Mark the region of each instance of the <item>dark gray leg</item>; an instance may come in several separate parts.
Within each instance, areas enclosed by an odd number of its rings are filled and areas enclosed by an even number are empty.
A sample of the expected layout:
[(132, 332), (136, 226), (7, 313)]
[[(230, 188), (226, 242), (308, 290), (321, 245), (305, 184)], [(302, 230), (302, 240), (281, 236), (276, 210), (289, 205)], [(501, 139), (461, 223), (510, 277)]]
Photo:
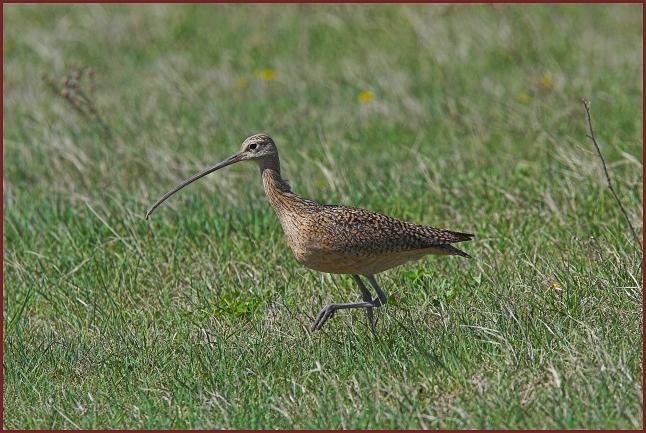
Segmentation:
[[(368, 289), (367, 289), (358, 275), (352, 275), (352, 277), (360, 289), (362, 293), (362, 297), (364, 301), (368, 302), (372, 302), (372, 298), (370, 293)], [(371, 331), (375, 331), (375, 323), (373, 311), (373, 307), (369, 307), (365, 309)]]
[[(320, 330), (325, 323), (333, 316), (336, 311), (342, 309), (363, 308), (370, 309), (372, 314), (372, 309), (384, 305), (387, 301), (387, 297), (376, 281), (373, 275), (366, 275), (366, 277), (377, 293), (377, 297), (373, 300), (366, 300), (363, 302), (351, 303), (329, 304), (321, 310), (311, 327), (312, 331)], [(358, 283), (362, 289), (362, 294), (365, 299), (370, 299), (370, 295), (368, 291), (362, 283), (358, 276), (353, 275), (353, 278), (357, 277)], [(363, 292), (364, 288), (367, 295)]]
[(341, 309), (364, 308), (370, 308), (374, 307), (373, 301), (367, 302), (363, 302), (351, 303), (344, 303), (330, 304), (322, 309), (313, 323), (311, 327), (312, 331), (320, 330), (323, 325), (331, 318), (336, 311)]
[(379, 297), (372, 302), (376, 304), (375, 306), (377, 307), (386, 304), (387, 300), (387, 296), (386, 295), (380, 287), (377, 282), (373, 275), (367, 275), (366, 278), (367, 278), (369, 282), (375, 290), (378, 296)]

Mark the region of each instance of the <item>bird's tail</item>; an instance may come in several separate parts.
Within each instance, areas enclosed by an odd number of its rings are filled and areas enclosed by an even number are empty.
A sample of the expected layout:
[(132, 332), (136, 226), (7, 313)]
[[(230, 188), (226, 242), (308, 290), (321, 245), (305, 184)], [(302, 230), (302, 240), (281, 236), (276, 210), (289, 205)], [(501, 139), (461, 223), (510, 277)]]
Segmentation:
[(453, 231), (448, 231), (447, 229), (447, 232), (451, 234), (455, 239), (454, 241), (452, 238), (451, 242), (458, 242), (469, 241), (473, 239), (474, 235), (470, 233), (457, 232)]
[(451, 255), (456, 255), (468, 258), (472, 258), (472, 256), (471, 256), (465, 252), (455, 247), (450, 244), (441, 244), (434, 247), (438, 253), (442, 254)]

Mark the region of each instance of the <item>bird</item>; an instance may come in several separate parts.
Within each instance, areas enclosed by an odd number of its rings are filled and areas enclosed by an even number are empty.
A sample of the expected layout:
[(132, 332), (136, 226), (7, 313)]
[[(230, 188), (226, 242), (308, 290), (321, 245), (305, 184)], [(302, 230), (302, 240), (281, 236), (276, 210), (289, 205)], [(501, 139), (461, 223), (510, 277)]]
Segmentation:
[[(237, 153), (183, 181), (160, 197), (146, 212), (146, 220), (161, 204), (178, 191), (197, 180), (224, 167), (243, 161), (255, 161), (258, 165), (265, 194), (281, 225), (288, 244), (298, 262), (308, 268), (325, 273), (350, 275), (361, 292), (362, 302), (330, 303), (322, 308), (311, 325), (310, 331), (318, 331), (338, 310), (361, 309), (365, 311), (370, 328), (374, 333), (376, 321), (373, 310), (387, 304), (387, 296), (376, 280), (375, 275), (392, 268), (428, 255), (452, 255), (470, 258), (469, 254), (457, 248), (451, 244), (473, 240), (474, 234), (436, 228), (404, 221), (361, 208), (340, 205), (322, 204), (295, 194), (286, 180), (282, 177), (278, 150), (274, 141), (268, 134), (260, 133), (246, 138)], [(365, 278), (377, 294), (374, 298), (360, 277)]]

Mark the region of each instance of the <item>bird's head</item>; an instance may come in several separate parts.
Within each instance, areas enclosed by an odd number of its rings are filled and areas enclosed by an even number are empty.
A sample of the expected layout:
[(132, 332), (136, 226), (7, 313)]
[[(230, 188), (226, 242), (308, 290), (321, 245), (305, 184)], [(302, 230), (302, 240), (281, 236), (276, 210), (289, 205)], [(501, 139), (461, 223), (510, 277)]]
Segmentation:
[(275, 144), (270, 136), (266, 134), (256, 134), (245, 139), (239, 152), (224, 160), (183, 181), (174, 188), (166, 193), (150, 208), (146, 214), (146, 219), (160, 205), (168, 198), (181, 189), (202, 177), (227, 166), (242, 161), (256, 161), (261, 168), (272, 168), (279, 171), (278, 152)]
[(245, 139), (241, 146), (239, 154), (243, 155), (241, 160), (256, 160), (254, 161), (271, 160), (276, 159), (278, 156), (276, 145), (270, 136), (266, 134), (256, 134)]

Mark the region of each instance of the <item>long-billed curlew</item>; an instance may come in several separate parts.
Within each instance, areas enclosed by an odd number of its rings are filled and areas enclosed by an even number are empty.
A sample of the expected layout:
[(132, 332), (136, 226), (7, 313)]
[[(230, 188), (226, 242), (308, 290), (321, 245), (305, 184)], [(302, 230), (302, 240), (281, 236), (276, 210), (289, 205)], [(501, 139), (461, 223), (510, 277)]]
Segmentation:
[[(311, 326), (311, 330), (319, 330), (336, 311), (342, 309), (363, 308), (366, 312), (370, 326), (374, 330), (373, 308), (385, 305), (387, 298), (375, 279), (374, 275), (409, 261), (419, 259), (429, 254), (470, 256), (450, 244), (473, 239), (473, 235), (409, 223), (363, 209), (337, 205), (323, 205), (294, 194), (285, 180), (281, 177), (278, 151), (272, 138), (265, 134), (258, 134), (245, 139), (238, 153), (182, 182), (164, 195), (147, 211), (146, 218), (163, 202), (176, 192), (198, 179), (221, 168), (242, 161), (256, 161), (260, 169), (264, 190), (269, 201), (279, 219), (290, 246), (298, 262), (312, 269), (323, 272), (351, 275), (361, 291), (363, 302), (329, 304), (322, 309)], [(378, 297), (373, 298), (359, 276), (364, 276), (375, 290)]]

